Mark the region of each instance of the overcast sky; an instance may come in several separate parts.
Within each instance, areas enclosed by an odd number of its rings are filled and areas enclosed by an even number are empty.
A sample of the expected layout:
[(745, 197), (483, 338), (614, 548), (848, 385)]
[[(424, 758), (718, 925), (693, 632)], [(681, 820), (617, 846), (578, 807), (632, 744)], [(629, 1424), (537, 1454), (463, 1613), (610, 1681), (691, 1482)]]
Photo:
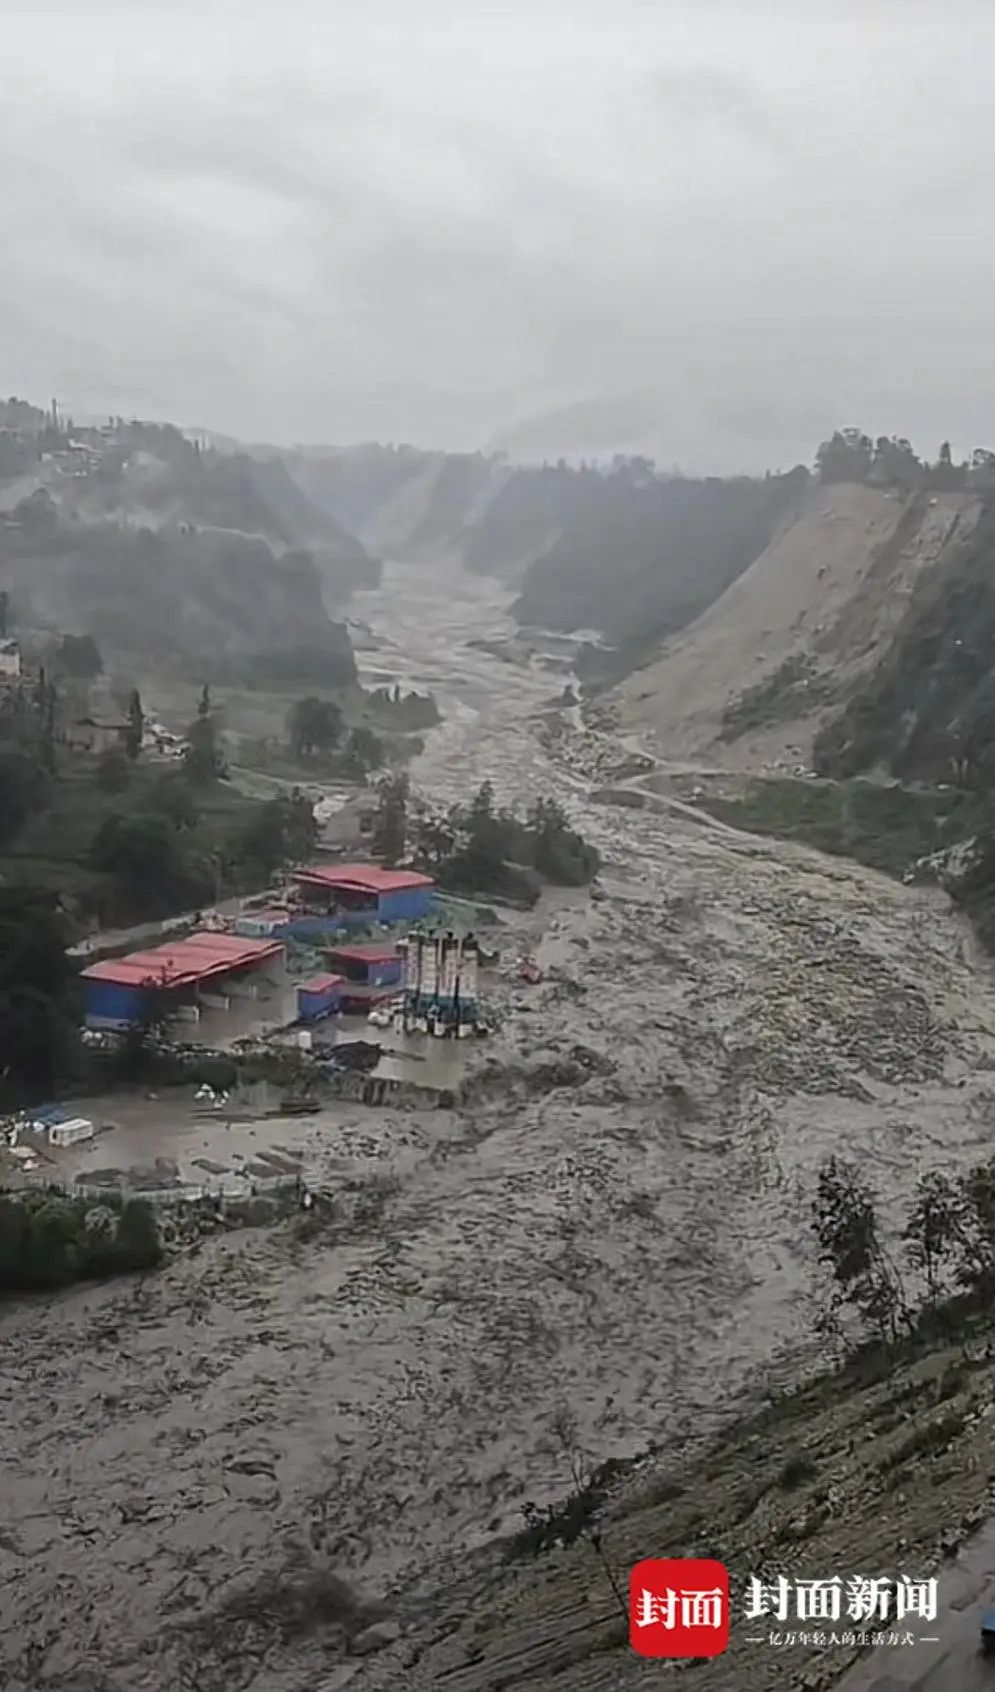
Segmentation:
[(922, 451), (995, 443), (995, 229), (995, 3), (835, 0), (424, 0), (9, 0), (2, 7), (3, 120), (0, 124), (0, 390), (38, 400), (55, 394), (82, 412), (115, 409), (268, 441), (386, 439), (463, 448), (502, 442), (527, 452), (645, 450), (690, 469), (758, 469), (809, 457), (820, 435), (841, 422), (910, 436)]

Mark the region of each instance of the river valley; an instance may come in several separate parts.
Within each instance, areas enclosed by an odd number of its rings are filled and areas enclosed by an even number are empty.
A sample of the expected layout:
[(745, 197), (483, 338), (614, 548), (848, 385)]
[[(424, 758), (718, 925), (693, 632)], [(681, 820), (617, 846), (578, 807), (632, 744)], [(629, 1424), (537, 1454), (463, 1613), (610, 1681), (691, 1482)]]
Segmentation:
[(359, 657), (364, 682), (432, 688), (445, 717), (410, 770), (417, 791), (450, 804), (490, 779), (502, 804), (554, 794), (604, 856), (598, 896), (551, 893), (515, 930), (549, 966), (543, 986), (520, 995), (454, 1111), (381, 1112), (344, 1104), (307, 1123), (309, 1166), (339, 1201), (328, 1231), (302, 1239), (286, 1224), (210, 1241), (153, 1277), (20, 1303), (2, 1315), (0, 1683), (17, 1692), (49, 1686), (108, 1692), (288, 1692), (344, 1685), (361, 1669), (325, 1641), (246, 1612), (244, 1594), (279, 1590), (291, 1570), (317, 1560), (365, 1596), (403, 1607), (492, 1536), (516, 1527), (525, 1501), (555, 1498), (571, 1480), (560, 1434), (566, 1409), (586, 1460), (632, 1457), (652, 1444), (681, 1451), (820, 1361), (811, 1294), (814, 1255), (806, 1220), (815, 1170), (830, 1149), (859, 1160), (895, 1217), (922, 1167), (978, 1159), (995, 1127), (995, 993), (942, 894), (901, 886), (858, 866), (714, 825), (685, 805), (641, 808), (591, 802), (623, 758), (622, 748), (552, 705), (569, 677), (569, 643), (534, 641), (540, 656), (514, 662), (494, 650), (512, 634), (505, 590), (485, 578), (398, 565), (353, 604), (373, 637)]

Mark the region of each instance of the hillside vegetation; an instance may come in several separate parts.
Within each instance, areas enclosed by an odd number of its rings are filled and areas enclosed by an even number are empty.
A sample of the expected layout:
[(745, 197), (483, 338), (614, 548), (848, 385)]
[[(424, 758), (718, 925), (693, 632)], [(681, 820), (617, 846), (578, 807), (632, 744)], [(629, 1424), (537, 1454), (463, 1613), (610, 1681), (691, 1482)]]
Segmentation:
[(995, 492), (981, 495), (980, 515), (968, 533), (954, 538), (940, 566), (921, 580), (886, 654), (837, 716), (824, 726), (814, 743), (815, 768), (826, 774), (854, 774), (878, 765), (903, 778), (969, 782), (989, 781), (995, 771)]
[(9, 594), (9, 626), (18, 636), (73, 629), (93, 635), (103, 651), (120, 660), (203, 671), (208, 658), (211, 675), (218, 681), (291, 676), (331, 685), (351, 682), (356, 674), (345, 626), (332, 621), (326, 606), (344, 605), (354, 587), (377, 580), (378, 568), (358, 541), (308, 499), (279, 459), (224, 454), (201, 448), (171, 426), (113, 420), (101, 429), (83, 428), (10, 400), (0, 414), (0, 586)]
[(561, 629), (593, 628), (634, 656), (652, 643), (691, 622), (753, 562), (803, 495), (809, 477), (804, 469), (765, 479), (698, 480), (656, 477), (625, 464), (587, 486), (568, 530), (528, 571), (514, 612), (520, 621)]

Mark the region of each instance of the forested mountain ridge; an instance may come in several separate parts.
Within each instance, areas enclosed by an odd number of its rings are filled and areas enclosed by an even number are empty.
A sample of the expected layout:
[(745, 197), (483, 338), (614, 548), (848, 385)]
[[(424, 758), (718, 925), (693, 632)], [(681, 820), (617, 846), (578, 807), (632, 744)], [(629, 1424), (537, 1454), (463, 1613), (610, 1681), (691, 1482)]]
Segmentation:
[(457, 558), (471, 570), (494, 574), (521, 586), (513, 610), (517, 619), (563, 630), (592, 628), (634, 652), (696, 616), (758, 554), (805, 488), (809, 472), (802, 466), (785, 475), (724, 480), (663, 475), (647, 459), (618, 457), (608, 466), (555, 464), (515, 466), (500, 455), (427, 453), (412, 447), (367, 446), (296, 453), (287, 462), (310, 498), (335, 514), (384, 555), (413, 559)]
[(253, 673), (339, 684), (355, 678), (355, 667), (347, 631), (327, 610), (344, 606), (355, 587), (376, 581), (379, 568), (356, 539), (328, 513), (311, 503), (276, 454), (257, 458), (205, 449), (172, 426), (111, 419), (100, 427), (84, 427), (12, 399), (0, 411), (0, 585), (8, 594), (11, 624), (19, 631), (86, 630), (109, 653), (129, 661), (201, 667), (209, 659), (213, 679), (243, 680)]

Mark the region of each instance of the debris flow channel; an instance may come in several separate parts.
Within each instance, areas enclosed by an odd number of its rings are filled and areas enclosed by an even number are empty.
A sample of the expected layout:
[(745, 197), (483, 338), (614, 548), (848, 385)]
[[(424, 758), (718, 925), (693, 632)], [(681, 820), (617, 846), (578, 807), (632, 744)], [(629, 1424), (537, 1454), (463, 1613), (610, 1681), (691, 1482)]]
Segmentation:
[(359, 654), (366, 682), (433, 689), (446, 719), (411, 770), (416, 788), (438, 802), (464, 801), (488, 778), (501, 804), (555, 795), (606, 860), (596, 893), (549, 893), (535, 913), (512, 919), (508, 950), (535, 951), (545, 970), (539, 985), (503, 981), (503, 1028), (480, 1047), (456, 1109), (374, 1111), (343, 1102), (295, 1125), (293, 1144), (333, 1203), (331, 1214), (207, 1239), (154, 1276), (19, 1302), (3, 1310), (0, 1382), (0, 1686), (26, 1692), (90, 1670), (102, 1692), (182, 1687), (269, 1692), (321, 1684), (334, 1659), (279, 1607), (294, 1569), (320, 1561), (369, 1599), (431, 1581), (468, 1549), (519, 1524), (521, 1506), (566, 1492), (571, 1472), (555, 1427), (567, 1406), (580, 1447), (595, 1460), (694, 1439), (816, 1362), (807, 1213), (816, 1167), (830, 1150), (859, 1160), (896, 1218), (921, 1166), (964, 1163), (989, 1151), (995, 1115), (995, 994), (942, 895), (896, 885), (855, 865), (714, 826), (687, 806), (594, 804), (591, 792), (623, 780), (624, 749), (551, 707), (569, 676), (568, 642), (514, 644), (504, 591), (488, 580), (397, 565), (354, 606), (380, 643)]

